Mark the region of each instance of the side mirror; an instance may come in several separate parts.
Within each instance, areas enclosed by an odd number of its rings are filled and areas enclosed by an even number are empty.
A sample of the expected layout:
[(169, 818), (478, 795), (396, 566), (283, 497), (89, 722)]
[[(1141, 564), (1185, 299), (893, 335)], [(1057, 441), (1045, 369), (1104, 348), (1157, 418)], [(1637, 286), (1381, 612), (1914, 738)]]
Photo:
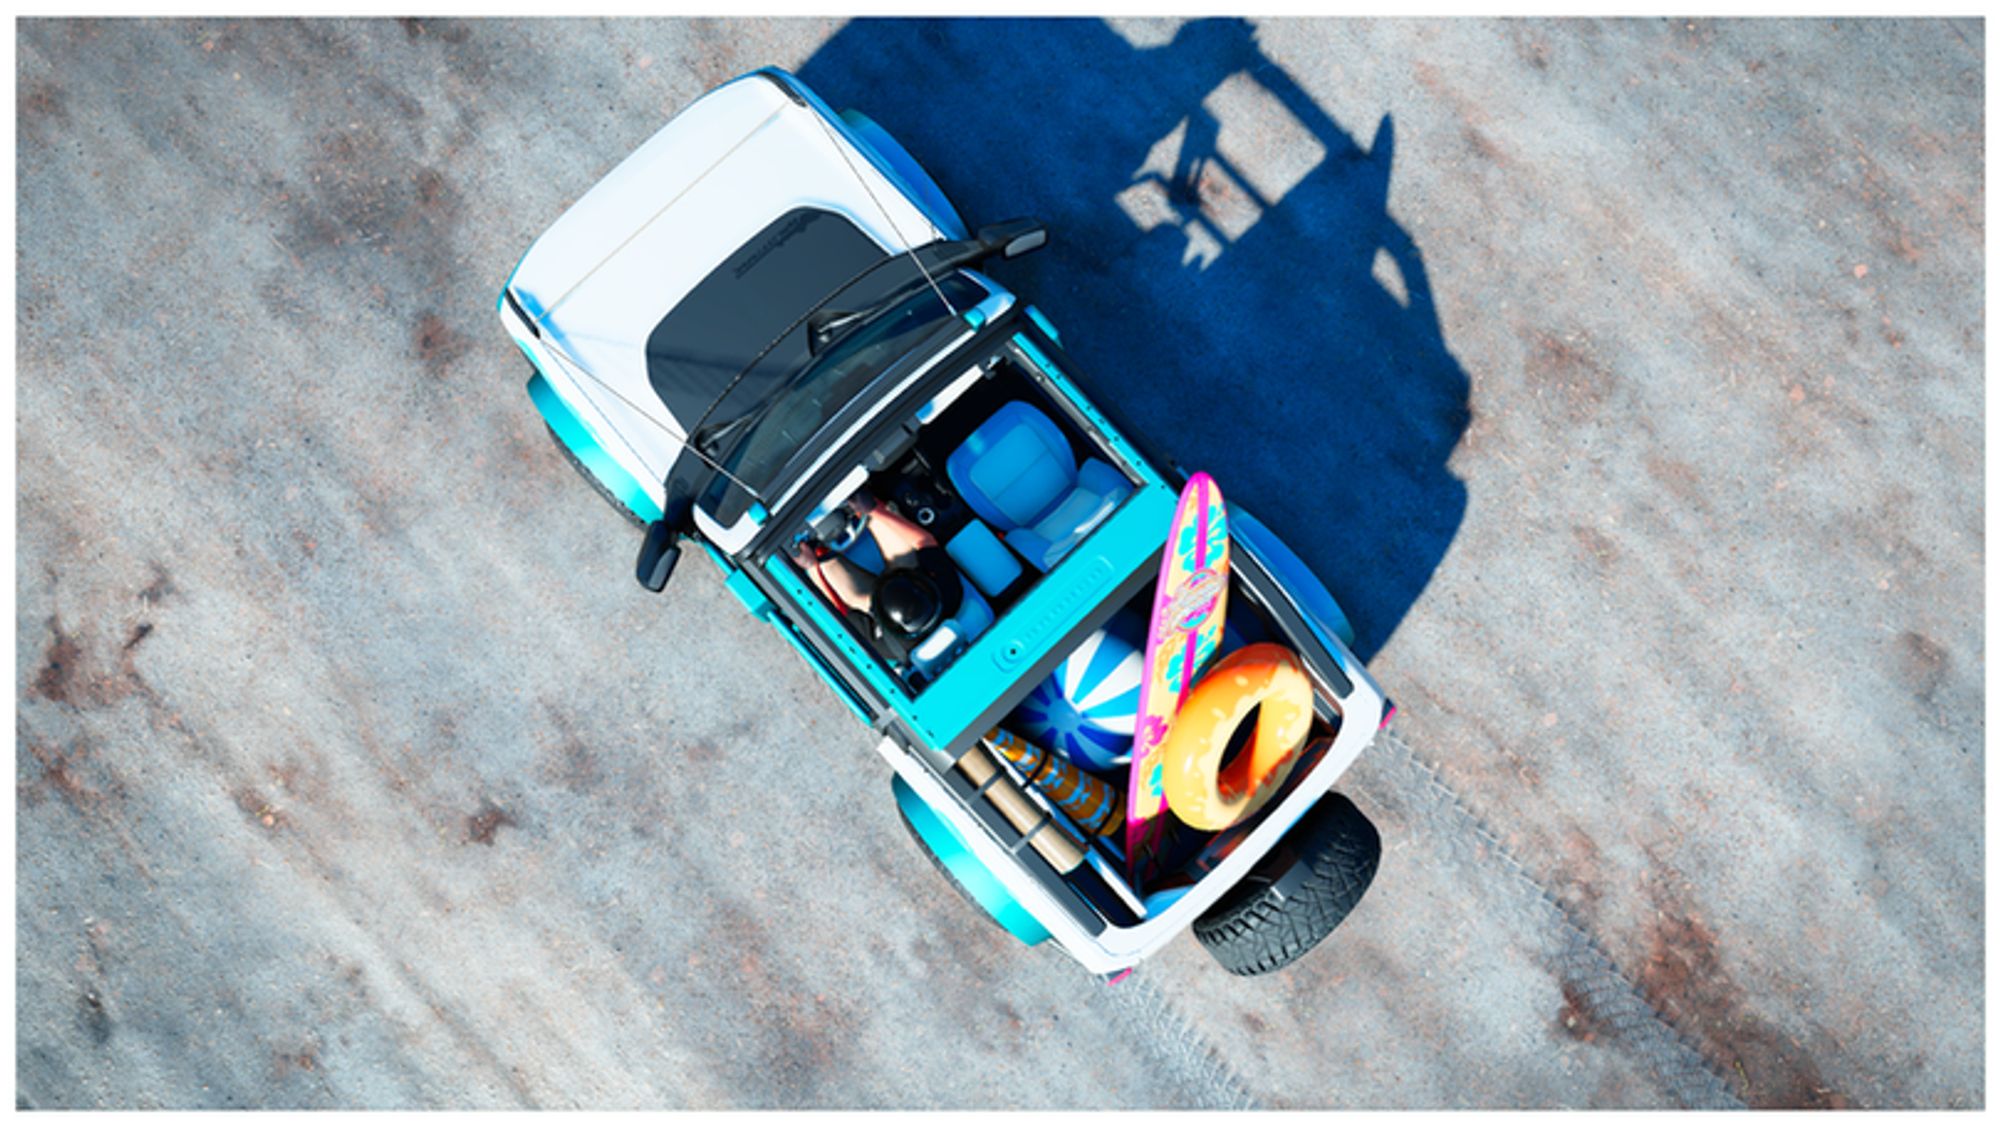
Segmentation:
[(929, 273), (941, 273), (997, 256), (1004, 258), (1013, 258), (1040, 248), (1048, 242), (1048, 231), (1039, 221), (1025, 218), (1005, 221), (980, 228), (970, 239), (931, 243), (917, 251), (916, 255)]
[(658, 593), (663, 589), (680, 557), (679, 529), (662, 520), (651, 523), (647, 528), (637, 561), (636, 576), (638, 583), (650, 592)]
[(983, 227), (975, 235), (976, 240), (987, 254), (997, 254), (1004, 259), (1011, 259), (1040, 248), (1048, 242), (1048, 229), (1034, 219), (1015, 219)]

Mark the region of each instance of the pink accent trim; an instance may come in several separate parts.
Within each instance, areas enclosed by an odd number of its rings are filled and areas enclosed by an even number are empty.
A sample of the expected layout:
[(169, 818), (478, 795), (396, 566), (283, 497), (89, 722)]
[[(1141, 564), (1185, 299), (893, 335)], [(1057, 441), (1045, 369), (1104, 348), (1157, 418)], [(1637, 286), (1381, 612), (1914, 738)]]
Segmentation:
[(1130, 976), (1134, 972), (1134, 967), (1128, 967), (1107, 980), (1106, 986), (1114, 986), (1120, 983)]
[(1193, 509), (1200, 517), (1196, 524), (1196, 549), (1193, 569), (1196, 573), (1207, 567), (1207, 538), (1206, 533), (1208, 521), (1208, 484), (1205, 477), (1197, 477), (1197, 491)]
[(1378, 726), (1378, 730), (1386, 729), (1390, 722), (1395, 716), (1397, 712), (1397, 707), (1391, 703), (1382, 718)]

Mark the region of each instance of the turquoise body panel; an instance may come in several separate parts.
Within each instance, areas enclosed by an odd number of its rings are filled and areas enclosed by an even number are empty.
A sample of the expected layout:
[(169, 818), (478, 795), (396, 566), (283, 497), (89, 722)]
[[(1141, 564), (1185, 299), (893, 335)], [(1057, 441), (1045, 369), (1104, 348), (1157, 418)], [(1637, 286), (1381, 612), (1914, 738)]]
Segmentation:
[(819, 653), (812, 648), (790, 623), (781, 619), (775, 619), (770, 622), (781, 637), (798, 653), (855, 717), (867, 725), (870, 719), (869, 712), (861, 700), (846, 686), (826, 663)]
[(527, 384), (529, 394), (536, 407), (557, 437), (598, 481), (644, 522), (650, 523), (660, 518), (662, 512), (648, 490), (609, 454), (538, 370)]
[(769, 620), (771, 616), (771, 601), (747, 574), (732, 567), (726, 569), (724, 584), (745, 606), (755, 616), (761, 620)]
[[(1345, 614), (1319, 578), (1278, 536), (1245, 510), (1231, 503), (1227, 512), (1232, 529), (1232, 539), (1248, 548), (1294, 598), (1311, 626), (1323, 634), (1330, 632), (1351, 648), (1355, 640), (1353, 628)], [(1328, 644), (1327, 650), (1338, 664), (1342, 661), (1337, 647)]]
[(1053, 325), (1038, 308), (1031, 305), (1026, 310), (1027, 316), (1052, 340), (1059, 344), (1061, 343), (1059, 333)]
[(831, 640), (853, 666), (860, 671), (871, 687), (899, 712), (907, 714), (910, 704), (909, 697), (870, 654), (856, 641), (843, 623), (835, 619), (820, 595), (813, 591), (779, 555), (774, 554), (765, 561), (765, 570), (802, 611), (820, 633)]
[(702, 547), (723, 573), (725, 588), (737, 597), (754, 616), (770, 625), (805, 661), (843, 704), (862, 722), (868, 723), (870, 716), (864, 704), (837, 675), (818, 652), (799, 634), (795, 626), (778, 613), (768, 596), (742, 571), (734, 567), (716, 550), (704, 543)]
[(1000, 882), (974, 855), (952, 826), (932, 810), (900, 776), (891, 783), (899, 807), (925, 845), (959, 884), (995, 921), (1024, 944), (1035, 945), (1047, 939), (1050, 933)]
[(906, 716), (930, 745), (943, 749), (965, 733), (998, 696), (1107, 599), (1131, 574), (1155, 561), (1178, 497), (1161, 483), (1141, 485), (1118, 508), (919, 695)]

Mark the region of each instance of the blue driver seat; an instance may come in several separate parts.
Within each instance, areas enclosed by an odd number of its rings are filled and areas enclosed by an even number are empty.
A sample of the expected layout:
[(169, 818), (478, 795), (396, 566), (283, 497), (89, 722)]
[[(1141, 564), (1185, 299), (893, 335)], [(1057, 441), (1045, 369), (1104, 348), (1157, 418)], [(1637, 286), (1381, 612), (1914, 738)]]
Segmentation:
[(1130, 492), (1130, 483), (1112, 466), (1098, 458), (1086, 458), (1079, 468), (1060, 428), (1046, 414), (1026, 402), (1014, 401), (1002, 406), (951, 454), (945, 467), (951, 483), (979, 517), (1002, 531), (1006, 543), (1045, 573), (1112, 512)]
[[(910, 666), (926, 680), (934, 679), (995, 621), (993, 610), (970, 582), (961, 574), (958, 579), (962, 589), (961, 605), (956, 614), (938, 625), (909, 651)], [(841, 556), (870, 575), (880, 575), (887, 563), (872, 534), (861, 534), (839, 552)], [(993, 541), (992, 548), (1005, 556), (1005, 548)], [(1006, 560), (1018, 572), (1018, 565)]]

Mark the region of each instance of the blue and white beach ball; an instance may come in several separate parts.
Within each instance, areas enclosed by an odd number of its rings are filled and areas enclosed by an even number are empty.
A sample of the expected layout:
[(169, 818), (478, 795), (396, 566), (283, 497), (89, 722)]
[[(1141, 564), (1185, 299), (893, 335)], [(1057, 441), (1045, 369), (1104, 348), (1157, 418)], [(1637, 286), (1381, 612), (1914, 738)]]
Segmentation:
[(1114, 619), (1113, 624), (1090, 635), (1045, 681), (1038, 685), (1012, 716), (1013, 728), (1029, 740), (1060, 752), (1087, 769), (1106, 770), (1129, 763), (1143, 666), (1143, 651), (1130, 638), (1132, 624)]

